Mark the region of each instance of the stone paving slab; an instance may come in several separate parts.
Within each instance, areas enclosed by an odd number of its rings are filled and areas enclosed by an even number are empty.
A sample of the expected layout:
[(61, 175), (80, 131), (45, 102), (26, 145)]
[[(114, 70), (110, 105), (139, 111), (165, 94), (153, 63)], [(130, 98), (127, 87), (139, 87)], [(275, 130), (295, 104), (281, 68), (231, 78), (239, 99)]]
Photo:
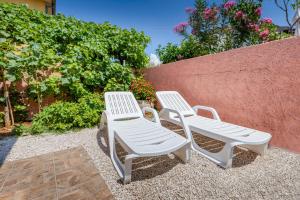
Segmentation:
[(71, 199), (90, 200), (95, 199), (108, 200), (113, 199), (113, 197), (105, 182), (94, 165), (90, 157), (82, 147), (76, 147), (70, 149), (46, 154), (25, 159), (4, 163), (0, 168), (0, 200), (13, 199), (32, 199), (36, 200), (41, 199), (66, 200)]

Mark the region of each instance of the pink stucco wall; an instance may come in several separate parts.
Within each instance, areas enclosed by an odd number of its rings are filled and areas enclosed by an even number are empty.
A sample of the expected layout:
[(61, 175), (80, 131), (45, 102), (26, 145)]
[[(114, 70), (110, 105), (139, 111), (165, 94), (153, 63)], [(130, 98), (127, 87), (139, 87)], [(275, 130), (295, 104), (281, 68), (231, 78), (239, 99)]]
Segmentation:
[(156, 90), (177, 90), (186, 98), (191, 105), (201, 104), (216, 108), (222, 120), (268, 132), (272, 134), (271, 146), (272, 145), (288, 149), (295, 152), (300, 152), (300, 38), (292, 38), (283, 40), (271, 42), (255, 46), (237, 49), (212, 55), (198, 57), (162, 65), (159, 67), (149, 69), (145, 71), (145, 77), (154, 84)]

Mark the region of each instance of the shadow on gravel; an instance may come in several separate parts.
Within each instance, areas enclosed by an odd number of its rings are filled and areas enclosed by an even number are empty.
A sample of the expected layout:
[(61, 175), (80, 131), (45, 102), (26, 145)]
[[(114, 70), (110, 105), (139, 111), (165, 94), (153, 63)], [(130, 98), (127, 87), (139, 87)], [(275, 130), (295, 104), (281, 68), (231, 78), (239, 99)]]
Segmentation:
[(18, 138), (14, 136), (1, 137), (0, 135), (0, 167), (1, 167), (6, 159), (6, 158), (10, 152), (16, 142)]
[(245, 150), (238, 147), (235, 147), (234, 151), (234, 155), (235, 155), (232, 162), (232, 167), (235, 168), (242, 167), (246, 165), (250, 164), (255, 161), (256, 157), (257, 159), (258, 154), (254, 152), (249, 150)]
[(98, 126), (97, 137), (97, 142), (101, 150), (109, 157), (108, 142), (107, 133), (107, 129), (101, 131), (99, 127)]
[[(212, 153), (216, 153), (220, 152), (223, 148), (225, 144), (224, 142), (213, 139), (200, 134), (194, 133), (193, 131), (193, 137), (196, 143), (202, 148)], [(232, 166), (233, 168), (240, 167), (250, 164), (256, 159), (258, 154), (249, 150), (240, 148), (239, 147), (235, 147), (234, 152), (234, 156)], [(185, 137), (185, 135), (181, 127), (178, 126), (166, 121), (162, 121), (162, 125), (167, 128)]]
[[(170, 155), (161, 156), (155, 157), (148, 157), (138, 158), (133, 161), (132, 170), (132, 177), (131, 182), (143, 180), (148, 179), (150, 179), (168, 172), (170, 170), (178, 164), (183, 163), (173, 155), (172, 154)], [(106, 128), (103, 132), (99, 129), (97, 133), (97, 138), (98, 144), (102, 151), (108, 156), (109, 156), (107, 132)], [(117, 154), (122, 163), (123, 161), (124, 163), (124, 159), (127, 154), (127, 153), (117, 142), (116, 147)], [(121, 183), (120, 179), (118, 182)]]

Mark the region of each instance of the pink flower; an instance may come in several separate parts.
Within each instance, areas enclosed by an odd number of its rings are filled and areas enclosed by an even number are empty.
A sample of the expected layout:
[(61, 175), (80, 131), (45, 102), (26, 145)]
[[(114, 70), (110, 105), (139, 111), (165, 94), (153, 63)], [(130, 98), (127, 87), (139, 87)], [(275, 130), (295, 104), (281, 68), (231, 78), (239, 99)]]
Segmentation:
[(272, 19), (270, 18), (265, 18), (261, 20), (263, 23), (272, 24)]
[(235, 14), (235, 18), (238, 19), (240, 19), (244, 17), (244, 13), (241, 11), (237, 11)]
[(211, 8), (205, 8), (204, 13), (203, 11), (204, 17), (204, 19), (208, 20), (209, 19), (216, 19), (216, 16), (219, 10), (219, 8), (215, 7)]
[(197, 9), (190, 7), (188, 7), (185, 9), (186, 13), (191, 14), (193, 14), (196, 10)]
[(184, 32), (186, 28), (188, 25), (188, 23), (186, 22), (183, 22), (179, 23), (179, 24), (175, 26), (173, 30), (174, 30), (174, 32), (180, 33)]
[(259, 6), (255, 11), (255, 13), (259, 16), (261, 16), (262, 10), (261, 6), (260, 8)]
[(254, 31), (258, 32), (259, 30), (259, 25), (258, 25), (254, 23), (249, 23), (248, 26), (248, 28)]
[(262, 39), (266, 39), (269, 35), (269, 29), (266, 29), (259, 34), (259, 35)]
[(235, 5), (235, 2), (233, 1), (229, 1), (225, 3), (223, 7), (228, 10), (229, 9)]
[(205, 8), (204, 12), (202, 13), (204, 13), (204, 17), (205, 19), (209, 19), (211, 15), (211, 11), (213, 11), (209, 8)]

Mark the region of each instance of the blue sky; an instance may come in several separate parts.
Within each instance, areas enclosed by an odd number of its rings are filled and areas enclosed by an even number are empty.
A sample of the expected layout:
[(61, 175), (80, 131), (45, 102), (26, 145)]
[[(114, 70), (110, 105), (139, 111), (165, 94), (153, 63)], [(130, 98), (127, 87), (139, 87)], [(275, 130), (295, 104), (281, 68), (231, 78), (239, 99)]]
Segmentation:
[[(107, 21), (111, 23), (122, 27), (123, 28), (134, 28), (140, 31), (143, 31), (151, 37), (151, 41), (146, 50), (147, 54), (154, 53), (159, 44), (165, 45), (168, 42), (179, 43), (182, 38), (173, 32), (173, 27), (180, 22), (183, 22), (187, 20), (187, 16), (185, 12), (185, 7), (192, 7), (194, 4), (194, 0), (71, 0), (57, 0), (57, 12), (62, 13), (67, 16), (72, 16), (85, 21), (92, 21), (97, 23), (101, 23)], [(280, 25), (286, 25), (283, 12), (276, 7), (273, 0), (264, 0), (263, 9), (263, 17), (271, 17), (274, 23)], [(222, 0), (217, 0), (215, 1), (208, 1), (211, 2), (222, 2)], [(293, 16), (293, 11), (291, 10), (289, 15)]]

